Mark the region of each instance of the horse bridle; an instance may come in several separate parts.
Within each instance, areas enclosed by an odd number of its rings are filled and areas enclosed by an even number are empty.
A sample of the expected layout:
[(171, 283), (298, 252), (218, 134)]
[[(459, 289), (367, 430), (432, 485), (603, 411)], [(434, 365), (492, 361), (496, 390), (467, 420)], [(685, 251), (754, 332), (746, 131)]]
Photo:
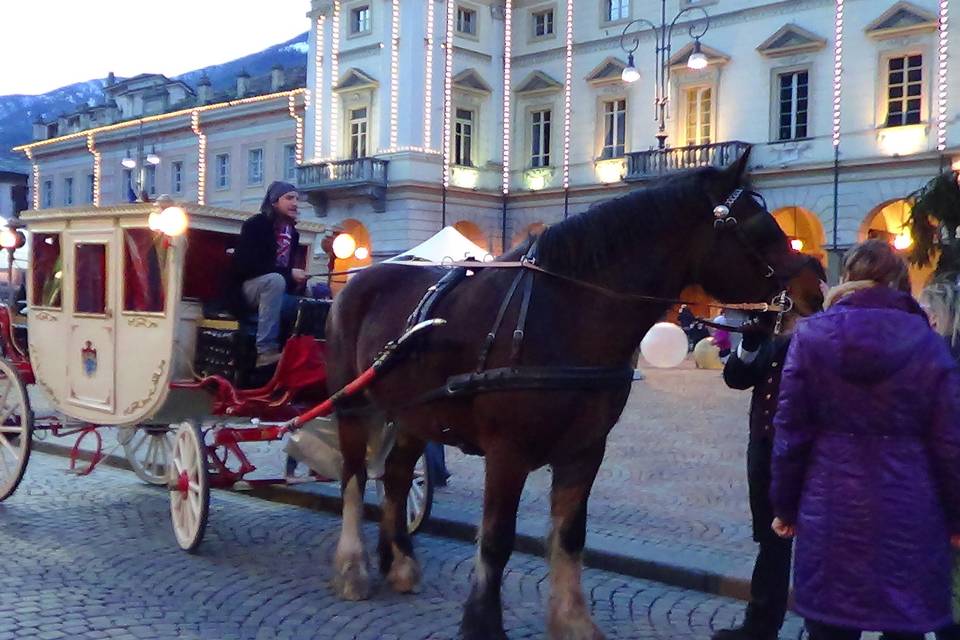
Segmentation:
[[(778, 308), (774, 332), (778, 335), (782, 327), (782, 321), (785, 314), (792, 310), (794, 303), (787, 293), (786, 283), (787, 279), (777, 271), (750, 240), (736, 217), (731, 214), (731, 208), (744, 193), (761, 201), (764, 212), (767, 212), (766, 204), (761, 194), (738, 186), (721, 204), (716, 205), (713, 210), (714, 218), (714, 227), (715, 231), (733, 230), (737, 239), (749, 256), (765, 270), (764, 278), (777, 278), (781, 289), (771, 302)], [(737, 327), (727, 326), (721, 327), (716, 323), (708, 323), (700, 321), (715, 327), (736, 331)]]

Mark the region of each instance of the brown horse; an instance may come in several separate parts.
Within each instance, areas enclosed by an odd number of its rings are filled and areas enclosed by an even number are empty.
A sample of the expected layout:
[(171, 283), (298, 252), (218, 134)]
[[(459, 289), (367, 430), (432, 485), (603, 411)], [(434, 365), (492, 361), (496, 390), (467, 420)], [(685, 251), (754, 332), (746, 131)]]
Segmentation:
[[(405, 505), (414, 466), (428, 439), (486, 456), (485, 496), (475, 570), (461, 625), (462, 637), (472, 640), (504, 639), (500, 593), (503, 570), (513, 549), (518, 504), (528, 473), (546, 464), (552, 467), (550, 559), (551, 590), (547, 628), (551, 637), (577, 640), (604, 637), (592, 621), (579, 581), (586, 530), (587, 500), (603, 456), (608, 433), (617, 422), (630, 392), (629, 363), (644, 334), (665, 312), (670, 303), (643, 299), (639, 295), (675, 298), (686, 285), (697, 283), (716, 298), (728, 301), (767, 301), (784, 287), (784, 276), (798, 257), (789, 251), (786, 237), (752, 192), (742, 191), (746, 156), (728, 169), (702, 168), (668, 177), (546, 229), (537, 241), (537, 265), (554, 274), (527, 272), (533, 288), (512, 287), (518, 268), (478, 268), (437, 303), (431, 314), (448, 322), (430, 331), (412, 354), (374, 383), (363, 397), (338, 409), (340, 442), (343, 454), (343, 525), (335, 556), (335, 589), (347, 599), (368, 597), (369, 577), (360, 526), (368, 430), (392, 419), (399, 426), (397, 443), (388, 457), (379, 545), (380, 568), (395, 591), (410, 592), (417, 586), (420, 572), (405, 525)], [(335, 300), (327, 326), (330, 384), (336, 389), (358, 375), (387, 341), (401, 334), (411, 312), (444, 270), (384, 263), (357, 274)], [(508, 367), (523, 372), (495, 383), (470, 386), (464, 394), (430, 393), (446, 388), (450, 376)], [(531, 247), (532, 238), (500, 259), (517, 262)], [(715, 207), (726, 202), (732, 219), (715, 225)], [(503, 320), (499, 331), (491, 331), (502, 306)], [(480, 364), (484, 342), (489, 342), (488, 357)], [(522, 329), (522, 342), (513, 337), (517, 328)]]

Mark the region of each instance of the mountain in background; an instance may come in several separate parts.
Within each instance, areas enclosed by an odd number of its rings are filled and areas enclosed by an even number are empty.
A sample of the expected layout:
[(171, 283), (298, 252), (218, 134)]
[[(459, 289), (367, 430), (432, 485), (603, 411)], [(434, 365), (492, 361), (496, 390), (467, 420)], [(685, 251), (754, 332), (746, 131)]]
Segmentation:
[[(32, 123), (38, 116), (48, 119), (73, 112), (85, 106), (102, 102), (104, 79), (97, 79), (73, 84), (38, 95), (12, 95), (0, 96), (0, 161), (17, 162), (24, 173), (28, 172), (28, 165), (22, 153), (10, 152), (11, 147), (30, 142), (32, 138)], [(268, 48), (262, 51), (221, 64), (201, 68), (173, 77), (195, 87), (202, 73), (206, 72), (211, 81), (214, 92), (231, 91), (235, 86), (237, 74), (244, 70), (254, 77), (268, 73), (277, 63), (287, 69), (307, 66), (307, 32), (287, 41)]]

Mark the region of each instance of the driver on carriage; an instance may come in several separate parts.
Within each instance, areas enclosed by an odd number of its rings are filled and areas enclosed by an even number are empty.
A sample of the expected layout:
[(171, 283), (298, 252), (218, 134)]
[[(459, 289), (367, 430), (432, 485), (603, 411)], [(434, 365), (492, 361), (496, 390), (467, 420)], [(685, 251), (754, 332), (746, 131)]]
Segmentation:
[(295, 252), (299, 244), (299, 234), (295, 228), (298, 216), (298, 193), (295, 186), (287, 182), (275, 181), (269, 185), (259, 213), (244, 221), (233, 259), (232, 280), (238, 298), (244, 308), (258, 311), (258, 323), (256, 341), (257, 356), (256, 367), (274, 365), (280, 358), (280, 333), (281, 321), (290, 320), (295, 316), (298, 297), (294, 295), (303, 290), (307, 277), (304, 270), (293, 267)]

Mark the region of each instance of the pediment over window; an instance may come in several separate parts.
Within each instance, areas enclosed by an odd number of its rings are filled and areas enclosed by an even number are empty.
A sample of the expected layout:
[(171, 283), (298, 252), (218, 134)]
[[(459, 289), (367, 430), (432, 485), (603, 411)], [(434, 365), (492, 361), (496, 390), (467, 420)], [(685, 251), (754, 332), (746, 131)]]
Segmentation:
[(523, 80), (514, 91), (519, 95), (533, 95), (556, 92), (563, 89), (563, 84), (543, 72), (538, 71), (534, 71)]
[(483, 79), (475, 69), (471, 68), (463, 71), (452, 78), (452, 83), (455, 88), (466, 91), (476, 93), (488, 94), (492, 92), (491, 88)]
[[(709, 66), (723, 65), (730, 61), (730, 56), (718, 50), (701, 43), (701, 51), (707, 58)], [(669, 62), (671, 67), (678, 67), (687, 68), (687, 61), (694, 49), (694, 42), (689, 42), (670, 57)]]
[(370, 76), (363, 72), (355, 68), (350, 68), (341, 77), (341, 79), (334, 89), (335, 92), (364, 89), (373, 89), (378, 87), (378, 82)]
[(608, 57), (590, 72), (586, 77), (587, 82), (594, 84), (601, 84), (613, 82), (620, 82), (623, 70), (626, 66), (626, 62), (614, 57)]
[(827, 40), (794, 24), (788, 23), (783, 26), (757, 47), (757, 51), (762, 55), (769, 57), (776, 57), (820, 50), (826, 46)]
[(906, 1), (896, 3), (866, 27), (865, 31), (870, 37), (881, 39), (915, 33), (934, 31), (938, 28), (938, 19), (937, 15)]

